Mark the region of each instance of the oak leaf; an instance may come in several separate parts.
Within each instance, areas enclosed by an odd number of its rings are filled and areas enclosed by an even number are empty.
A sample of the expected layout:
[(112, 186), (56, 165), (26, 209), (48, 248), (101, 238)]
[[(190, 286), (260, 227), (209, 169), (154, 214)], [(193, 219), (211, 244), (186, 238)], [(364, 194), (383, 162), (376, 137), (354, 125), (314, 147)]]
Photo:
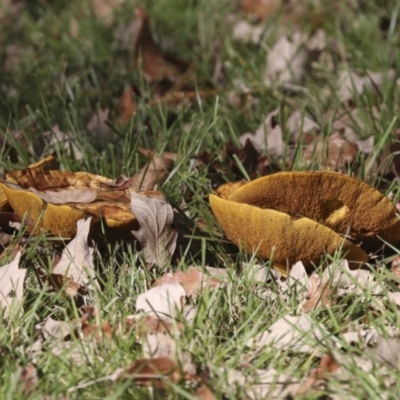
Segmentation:
[(149, 198), (135, 193), (131, 193), (131, 210), (139, 223), (140, 229), (132, 231), (133, 234), (140, 243), (143, 249), (147, 263), (155, 264), (162, 268), (169, 263), (176, 246), (177, 232), (172, 228), (173, 216), (173, 210), (171, 206), (154, 198)]
[[(348, 260), (354, 261), (356, 265), (368, 261), (368, 256), (363, 250), (325, 226), (307, 218), (294, 219), (288, 214), (271, 209), (263, 209), (250, 205), (222, 199), (210, 194), (210, 203), (213, 213), (229, 239), (249, 253), (255, 253), (264, 258), (272, 258), (278, 269), (286, 270), (287, 261), (290, 266), (300, 260), (306, 265), (318, 262), (324, 253), (331, 254), (340, 249)], [(245, 188), (248, 184), (239, 189)]]

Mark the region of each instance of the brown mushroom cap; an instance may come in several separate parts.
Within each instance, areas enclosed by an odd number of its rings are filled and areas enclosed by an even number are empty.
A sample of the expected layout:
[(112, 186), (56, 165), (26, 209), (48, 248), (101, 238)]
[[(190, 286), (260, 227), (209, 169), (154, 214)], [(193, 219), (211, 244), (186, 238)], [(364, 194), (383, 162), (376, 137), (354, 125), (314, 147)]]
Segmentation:
[(274, 263), (285, 265), (288, 261), (290, 266), (300, 260), (306, 265), (319, 262), (322, 255), (326, 254), (332, 254), (340, 248), (353, 267), (358, 267), (363, 263), (368, 261), (368, 256), (363, 250), (325, 226), (306, 218), (293, 219), (290, 215), (272, 209), (262, 209), (254, 206), (223, 199), (211, 194), (209, 200), (214, 215), (229, 239), (248, 253), (255, 253), (264, 258), (273, 258)]
[(400, 242), (400, 221), (396, 214), (397, 210), (390, 200), (373, 187), (361, 180), (334, 172), (320, 171), (322, 172), (282, 172), (257, 179), (242, 186), (232, 192), (228, 198), (235, 202), (248, 204), (259, 208), (276, 210), (293, 216), (310, 218), (330, 228), (339, 234), (346, 235), (356, 240), (376, 240), (378, 236), (389, 243), (396, 244)]

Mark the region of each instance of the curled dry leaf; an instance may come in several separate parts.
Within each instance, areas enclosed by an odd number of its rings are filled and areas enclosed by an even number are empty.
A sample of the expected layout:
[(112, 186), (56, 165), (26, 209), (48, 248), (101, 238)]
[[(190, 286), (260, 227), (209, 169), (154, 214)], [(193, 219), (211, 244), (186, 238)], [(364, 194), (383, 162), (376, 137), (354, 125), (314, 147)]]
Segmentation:
[(213, 212), (229, 239), (246, 251), (251, 254), (255, 252), (261, 257), (273, 259), (276, 268), (286, 270), (287, 261), (291, 265), (301, 260), (305, 265), (319, 262), (321, 256), (325, 253), (332, 254), (336, 251), (341, 249), (348, 259), (354, 262), (354, 266), (358, 266), (362, 263), (368, 261), (368, 256), (364, 251), (325, 226), (307, 218), (294, 219), (288, 214), (271, 209), (262, 209), (257, 207), (228, 200), (221, 199), (214, 195), (210, 195), (210, 204)]
[(330, 282), (321, 278), (314, 272), (309, 279), (308, 284), (308, 290), (305, 301), (303, 304), (302, 308), (304, 312), (309, 312), (314, 310), (319, 307), (327, 307), (331, 306), (332, 302), (332, 297), (336, 291), (331, 287)]
[(125, 370), (118, 370), (115, 375), (114, 380), (126, 377), (130, 377), (134, 379), (137, 384), (143, 386), (154, 386), (160, 388), (166, 388), (169, 382), (177, 383), (185, 378), (181, 372), (177, 363), (168, 357), (158, 357), (149, 359), (145, 358), (137, 359), (133, 365)]
[(287, 315), (281, 318), (270, 326), (267, 330), (259, 334), (253, 339), (249, 339), (246, 344), (248, 347), (256, 346), (256, 348), (261, 348), (265, 346), (273, 346), (275, 350), (279, 348), (287, 350), (289, 348), (293, 351), (305, 353), (311, 353), (315, 351), (316, 346), (321, 343), (323, 339), (329, 336), (328, 331), (321, 325), (314, 321), (306, 314), (303, 314), (299, 316), (293, 316)]
[(4, 307), (4, 316), (8, 318), (13, 307), (18, 313), (21, 309), (21, 302), (23, 295), (23, 286), (26, 273), (26, 269), (19, 269), (19, 264), (21, 256), (21, 252), (18, 252), (13, 260), (8, 264), (0, 267), (0, 304), (3, 309)]
[(173, 216), (173, 210), (171, 206), (154, 198), (149, 198), (135, 193), (131, 193), (131, 211), (135, 216), (140, 226), (138, 230), (132, 231), (133, 234), (140, 243), (143, 249), (147, 263), (155, 264), (162, 268), (169, 263), (176, 246), (177, 234), (176, 230), (172, 228)]
[(237, 189), (229, 196), (229, 200), (234, 202), (243, 203), (263, 209), (273, 209), (290, 215), (294, 217), (306, 217), (312, 219), (342, 235), (347, 235), (356, 240), (377, 240), (377, 236), (393, 244), (400, 243), (400, 220), (396, 217), (397, 210), (391, 201), (373, 187), (358, 179), (337, 173), (325, 171), (323, 172), (283, 172), (257, 179)]
[(187, 272), (177, 271), (174, 273), (164, 273), (161, 278), (155, 282), (154, 286), (158, 286), (164, 284), (174, 284), (178, 283), (182, 285), (185, 291), (187, 296), (193, 296), (210, 289), (218, 288), (223, 282), (227, 275), (226, 270), (219, 268), (206, 267), (206, 273), (204, 273), (195, 267), (190, 267)]
[(59, 274), (69, 278), (80, 285), (85, 286), (91, 284), (95, 278), (95, 274), (92, 256), (93, 252), (93, 248), (89, 248), (87, 241), (88, 234), (89, 232), (91, 219), (89, 217), (86, 221), (82, 219), (77, 222), (77, 232), (76, 236), (67, 246), (63, 251), (61, 259), (54, 268), (54, 274)]
[(136, 301), (136, 310), (141, 310), (148, 315), (156, 317), (156, 318), (168, 321), (172, 321), (176, 315), (177, 311), (182, 309), (182, 300), (186, 295), (184, 288), (178, 284), (163, 284), (163, 285), (154, 287), (139, 295)]

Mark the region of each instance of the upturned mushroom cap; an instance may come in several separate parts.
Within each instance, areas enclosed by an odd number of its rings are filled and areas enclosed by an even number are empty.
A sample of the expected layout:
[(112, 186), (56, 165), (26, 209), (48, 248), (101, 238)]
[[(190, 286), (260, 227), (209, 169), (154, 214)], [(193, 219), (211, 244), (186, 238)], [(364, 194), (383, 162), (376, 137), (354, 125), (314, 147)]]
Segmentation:
[(265, 209), (220, 198), (214, 195), (210, 195), (209, 200), (214, 215), (229, 239), (249, 254), (255, 253), (264, 258), (273, 258), (274, 263), (291, 265), (298, 261), (302, 261), (306, 265), (319, 262), (322, 255), (331, 254), (340, 249), (353, 267), (358, 267), (363, 263), (368, 261), (368, 256), (364, 251), (349, 241), (343, 238), (329, 228), (307, 218), (294, 219), (289, 215), (275, 210)]
[(396, 216), (397, 210), (390, 200), (373, 187), (361, 180), (338, 173), (322, 171), (323, 172), (282, 172), (260, 178), (246, 184), (231, 192), (227, 199), (235, 202), (243, 203), (264, 209), (272, 209), (298, 217), (306, 217), (316, 221), (330, 228), (339, 234), (346, 235), (356, 240), (377, 240), (377, 236), (390, 243), (395, 244), (400, 243), (400, 219)]

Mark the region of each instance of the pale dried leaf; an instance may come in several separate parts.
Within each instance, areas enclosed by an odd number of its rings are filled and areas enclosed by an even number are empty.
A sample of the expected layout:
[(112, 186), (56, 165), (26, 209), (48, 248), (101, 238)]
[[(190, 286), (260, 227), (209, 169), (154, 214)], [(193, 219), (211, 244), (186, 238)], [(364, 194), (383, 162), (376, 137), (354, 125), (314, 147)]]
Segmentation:
[(329, 281), (324, 280), (321, 278), (314, 272), (309, 279), (308, 285), (308, 289), (306, 297), (306, 300), (303, 304), (303, 311), (308, 312), (312, 311), (319, 307), (327, 307), (331, 306), (332, 302), (332, 297), (336, 292), (330, 285)]
[(34, 391), (38, 384), (39, 383), (39, 379), (37, 371), (35, 367), (32, 363), (30, 363), (21, 371), (19, 379), (19, 383), (23, 386), (23, 391), (25, 395), (29, 395), (30, 394)]
[(298, 110), (295, 110), (286, 121), (286, 128), (291, 138), (296, 140), (304, 134), (309, 133), (316, 131), (320, 131), (320, 126), (306, 114)]
[(151, 160), (140, 170), (138, 174), (133, 177), (130, 188), (137, 190), (153, 190), (156, 184), (161, 185), (165, 182), (173, 166), (173, 162), (170, 158), (161, 156), (153, 155)]
[(187, 296), (197, 295), (209, 289), (218, 288), (222, 284), (226, 277), (226, 270), (208, 267), (209, 274), (205, 273), (193, 266), (190, 266), (187, 272), (177, 271), (174, 273), (164, 273), (160, 279), (156, 281), (155, 285), (159, 285), (167, 283), (172, 284), (178, 283), (182, 285), (185, 290)]
[(77, 225), (77, 232), (76, 236), (67, 246), (63, 251), (61, 259), (54, 268), (53, 273), (63, 275), (71, 279), (82, 286), (87, 286), (94, 280), (95, 274), (92, 255), (93, 255), (93, 248), (89, 248), (87, 241), (88, 234), (90, 229), (91, 217), (86, 220), (78, 220)]
[(245, 390), (248, 399), (283, 399), (291, 397), (297, 392), (299, 385), (297, 380), (289, 375), (280, 373), (272, 367), (266, 370), (257, 369), (251, 376), (245, 376), (242, 371), (230, 369), (226, 372), (229, 385), (234, 386), (239, 386)]
[(340, 73), (338, 86), (339, 85), (338, 95), (340, 100), (345, 101), (351, 100), (354, 96), (354, 94), (363, 95), (364, 90), (374, 88), (374, 87), (381, 88), (385, 80), (394, 82), (395, 75), (395, 71), (392, 69), (384, 72), (375, 72), (367, 71), (365, 76), (358, 75), (358, 74), (351, 70), (345, 70)]
[(4, 308), (4, 316), (8, 317), (13, 307), (15, 307), (15, 311), (19, 313), (21, 310), (21, 302), (23, 295), (23, 285), (27, 269), (19, 269), (19, 264), (21, 256), (21, 252), (19, 251), (10, 263), (0, 267), (0, 303), (2, 308)]
[(186, 295), (184, 288), (179, 284), (164, 284), (150, 289), (139, 295), (136, 301), (136, 309), (137, 311), (141, 310), (147, 314), (162, 319), (169, 321), (171, 321), (175, 318), (177, 311), (182, 309), (182, 300)]
[[(315, 53), (319, 53), (319, 50), (315, 52), (314, 48), (318, 48), (317, 44), (308, 49), (307, 44), (311, 39), (307, 35), (298, 31), (293, 34), (291, 39), (284, 35), (278, 39), (268, 55), (267, 65), (264, 77), (264, 81), (267, 86), (277, 83), (284, 84), (301, 81), (307, 71), (310, 67), (311, 63), (316, 57)], [(318, 38), (314, 41), (318, 44)]]
[(264, 31), (264, 25), (255, 25), (251, 24), (245, 20), (239, 20), (234, 24), (233, 29), (232, 36), (233, 34), (233, 39), (247, 43), (258, 44), (260, 41)]
[(54, 204), (79, 203), (90, 203), (96, 200), (97, 193), (95, 190), (85, 189), (79, 189), (55, 191), (40, 191), (30, 186), (27, 190), (35, 194), (43, 200), (43, 201)]
[(256, 131), (255, 134), (247, 133), (243, 134), (238, 138), (243, 147), (248, 139), (251, 141), (255, 148), (263, 151), (266, 150), (273, 156), (279, 157), (283, 154), (284, 146), (282, 135), (282, 130), (279, 124), (279, 108), (276, 109), (268, 114), (264, 121)]
[(248, 340), (246, 344), (250, 347), (254, 346), (258, 349), (268, 346), (273, 346), (274, 349), (289, 350), (305, 353), (312, 353), (325, 337), (329, 336), (325, 328), (313, 321), (308, 315), (304, 314), (300, 316), (291, 316), (287, 315), (283, 317), (270, 326), (267, 330), (259, 334), (253, 339)]
[(167, 357), (174, 360), (178, 362), (182, 369), (185, 373), (194, 374), (196, 373), (196, 367), (193, 363), (191, 359), (190, 354), (181, 350), (177, 345), (175, 340), (170, 336), (163, 333), (156, 333), (148, 334), (145, 338), (143, 345), (143, 353), (144, 357), (148, 358)]
[(71, 335), (76, 328), (76, 325), (70, 322), (66, 321), (57, 321), (50, 317), (47, 317), (44, 322), (44, 323), (36, 325), (35, 329), (40, 332), (44, 340), (50, 340), (63, 341), (67, 336)]
[(177, 234), (176, 230), (172, 228), (173, 216), (173, 210), (171, 206), (154, 198), (150, 198), (134, 193), (130, 193), (131, 197), (131, 203), (130, 207), (132, 212), (135, 216), (140, 226), (139, 230), (132, 231), (133, 234), (140, 243), (143, 249), (145, 257), (147, 263), (158, 265), (160, 267), (164, 267), (169, 264), (171, 258), (176, 246)]

